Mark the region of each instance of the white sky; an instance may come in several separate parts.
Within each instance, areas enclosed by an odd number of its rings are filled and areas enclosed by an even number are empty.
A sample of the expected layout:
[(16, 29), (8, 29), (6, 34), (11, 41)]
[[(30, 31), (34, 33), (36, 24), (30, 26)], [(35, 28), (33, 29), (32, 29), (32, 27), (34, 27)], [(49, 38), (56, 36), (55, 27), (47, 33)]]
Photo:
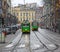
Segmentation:
[[(43, 0), (25, 0), (25, 3), (36, 3), (41, 6), (43, 5), (43, 1), (42, 3)], [(24, 4), (24, 0), (11, 0), (12, 2), (12, 6), (17, 6), (19, 4)]]

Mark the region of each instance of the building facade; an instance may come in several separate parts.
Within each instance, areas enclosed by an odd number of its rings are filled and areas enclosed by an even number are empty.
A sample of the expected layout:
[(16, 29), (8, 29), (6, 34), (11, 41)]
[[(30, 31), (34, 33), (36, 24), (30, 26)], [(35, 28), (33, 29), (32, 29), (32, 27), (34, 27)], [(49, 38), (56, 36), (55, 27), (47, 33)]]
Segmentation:
[(43, 7), (38, 7), (34, 10), (36, 10), (36, 20), (40, 23), (41, 22), (41, 18), (43, 15)]
[(18, 6), (14, 6), (16, 7), (11, 7), (11, 14), (17, 18), (19, 23), (20, 21), (20, 7)]
[(2, 15), (2, 0), (0, 0), (0, 18)]
[(43, 11), (43, 17), (44, 21), (43, 21), (46, 29), (47, 28), (51, 29), (52, 28), (52, 24), (54, 20), (53, 14), (54, 12), (53, 1), (51, 0), (46, 1), (48, 0), (44, 0), (44, 4)]
[[(45, 4), (44, 2), (44, 7), (43, 14), (44, 18), (45, 26), (52, 30), (54, 29), (56, 32), (57, 29), (60, 29), (60, 28), (58, 28), (60, 25), (60, 0), (47, 0), (49, 1), (45, 0), (44, 0)], [(58, 24), (59, 24), (59, 25), (58, 26)], [(56, 29), (56, 27), (57, 27), (57, 28)], [(59, 30), (59, 31), (60, 31), (60, 30)]]
[(11, 0), (2, 0), (2, 16), (4, 19), (4, 25), (10, 24), (9, 23), (8, 17), (10, 17), (11, 11), (10, 7), (11, 9)]
[(3, 10), (2, 16), (4, 19), (7, 15), (7, 0), (2, 0), (2, 12)]
[(16, 16), (17, 17), (19, 22), (23, 22), (23, 20), (29, 20), (30, 22), (34, 20), (35, 20), (35, 10), (26, 8), (22, 8), (22, 6), (16, 6), (11, 8), (13, 9), (11, 10), (12, 14)]
[(37, 20), (36, 19), (35, 13), (36, 14), (35, 10), (28, 9), (24, 9), (20, 11), (20, 21), (27, 20), (29, 20), (31, 23), (33, 20)]
[(8, 11), (6, 12), (11, 14), (11, 0), (7, 0), (7, 5)]

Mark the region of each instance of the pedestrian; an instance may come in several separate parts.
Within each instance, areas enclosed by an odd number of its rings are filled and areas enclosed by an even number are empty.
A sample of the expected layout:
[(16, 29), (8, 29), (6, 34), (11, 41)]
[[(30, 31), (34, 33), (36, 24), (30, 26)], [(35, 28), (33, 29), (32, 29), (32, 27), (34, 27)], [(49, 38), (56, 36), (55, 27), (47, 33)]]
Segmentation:
[(52, 28), (54, 32), (54, 23), (52, 23)]
[(58, 23), (58, 28), (60, 34), (60, 23)]
[(55, 22), (54, 27), (55, 32), (56, 32), (57, 26)]

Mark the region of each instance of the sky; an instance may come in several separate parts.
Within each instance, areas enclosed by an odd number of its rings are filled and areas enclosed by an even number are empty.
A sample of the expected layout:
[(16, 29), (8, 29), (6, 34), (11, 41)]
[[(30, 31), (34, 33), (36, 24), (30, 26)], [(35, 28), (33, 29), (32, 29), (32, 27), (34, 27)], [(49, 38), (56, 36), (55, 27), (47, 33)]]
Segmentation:
[[(43, 0), (25, 0), (25, 3), (36, 3), (40, 6), (42, 6), (43, 5), (43, 1), (42, 3)], [(11, 0), (12, 2), (12, 6), (17, 6), (19, 4), (24, 4), (24, 0)]]

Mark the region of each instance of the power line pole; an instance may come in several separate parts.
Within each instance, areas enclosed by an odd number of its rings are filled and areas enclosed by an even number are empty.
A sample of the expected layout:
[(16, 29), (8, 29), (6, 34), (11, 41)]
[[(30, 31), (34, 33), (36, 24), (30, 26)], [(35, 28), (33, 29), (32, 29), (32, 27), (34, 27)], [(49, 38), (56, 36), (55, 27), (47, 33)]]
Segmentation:
[(24, 6), (25, 4), (25, 0), (24, 1)]

